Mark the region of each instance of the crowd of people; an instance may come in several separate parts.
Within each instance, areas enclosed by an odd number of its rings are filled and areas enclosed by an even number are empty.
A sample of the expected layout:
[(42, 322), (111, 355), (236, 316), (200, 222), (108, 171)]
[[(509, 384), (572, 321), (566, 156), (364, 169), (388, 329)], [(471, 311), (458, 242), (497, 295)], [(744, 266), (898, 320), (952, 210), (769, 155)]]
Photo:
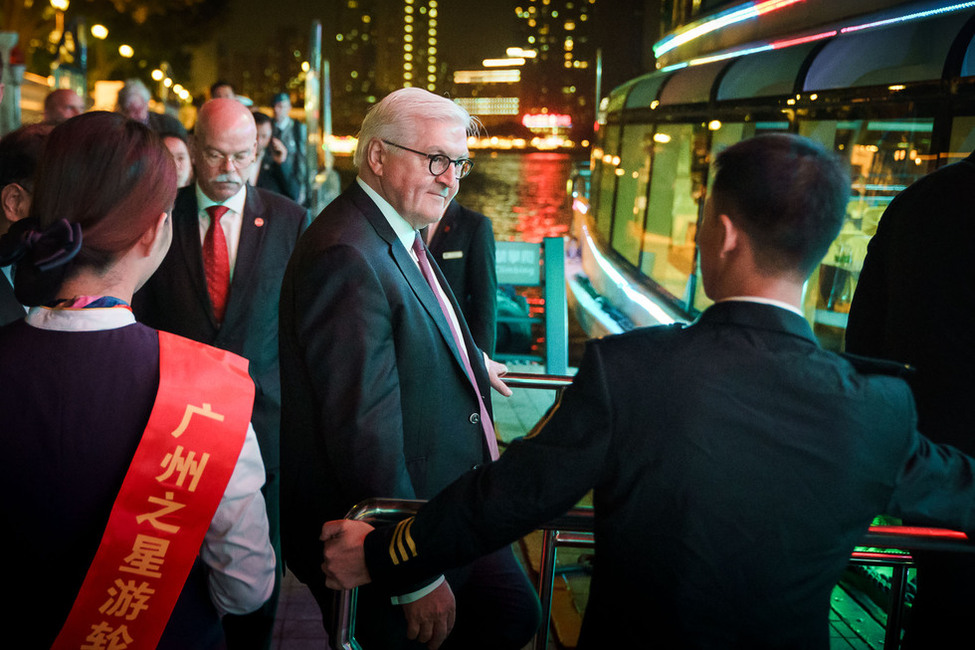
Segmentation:
[[(714, 302), (692, 325), (645, 328), (589, 343), (573, 385), (530, 434), (500, 452), (492, 421), (492, 392), (508, 397), (504, 365), (494, 361), (495, 282), (490, 221), (456, 202), (461, 181), (474, 167), (466, 144), (478, 122), (454, 101), (414, 87), (391, 92), (364, 116), (354, 157), (356, 179), (314, 219), (307, 207), (305, 136), (285, 94), (273, 97), (273, 117), (248, 108), (225, 82), (215, 83), (191, 130), (149, 109), (146, 86), (130, 81), (119, 92), (117, 112), (88, 111), (77, 92), (57, 89), (46, 98), (44, 120), (0, 138), (0, 373), (6, 533), (0, 548), (12, 561), (12, 620), (38, 622), (8, 630), (11, 647), (269, 648), (283, 572), (289, 568), (315, 595), (326, 629), (334, 629), (336, 590), (359, 587), (356, 636), (363, 648), (523, 649), (541, 624), (538, 598), (510, 543), (593, 493), (597, 547), (580, 648), (644, 647), (649, 639), (671, 648), (828, 648), (828, 598), (857, 542), (877, 514), (975, 532), (975, 460), (961, 452), (967, 434), (948, 432), (953, 404), (917, 402), (901, 364), (825, 352), (801, 312), (802, 288), (843, 225), (849, 175), (839, 158), (805, 137), (778, 134), (745, 139), (721, 152), (698, 234), (703, 289)], [(944, 370), (892, 340), (891, 285), (905, 282), (887, 259), (914, 209), (905, 197), (882, 222), (851, 317), (851, 349), (919, 366), (926, 380)], [(376, 496), (428, 500), (416, 516), (383, 529), (341, 518), (359, 501)], [(943, 176), (964, 187), (973, 159)]]

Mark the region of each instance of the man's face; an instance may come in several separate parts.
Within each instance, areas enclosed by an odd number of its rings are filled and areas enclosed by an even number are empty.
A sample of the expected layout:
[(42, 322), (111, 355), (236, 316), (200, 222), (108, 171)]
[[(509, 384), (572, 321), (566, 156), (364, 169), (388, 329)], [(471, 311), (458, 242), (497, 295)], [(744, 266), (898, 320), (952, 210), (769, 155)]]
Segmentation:
[(141, 122), (145, 122), (148, 118), (148, 103), (142, 97), (137, 94), (133, 94), (127, 98), (125, 102), (121, 107), (123, 114), (130, 119)]
[(286, 101), (280, 101), (273, 104), (273, 110), (275, 121), (279, 122), (289, 115), (291, 108), (290, 102), (285, 100)]
[[(419, 154), (382, 143), (386, 152), (379, 181), (383, 196), (404, 219), (418, 229), (436, 222), (441, 218), (448, 204), (458, 191), (460, 181), (456, 177), (456, 168), (452, 164), (442, 175), (436, 176), (430, 173), (429, 159)], [(462, 125), (427, 119), (418, 119), (414, 131), (400, 136), (396, 144), (430, 154), (443, 154), (452, 159), (466, 158), (468, 154), (466, 131)]]
[(270, 143), (272, 138), (273, 128), (272, 124), (268, 122), (257, 125), (257, 150), (262, 151), (266, 149)]
[(212, 94), (212, 98), (234, 98), (235, 94), (232, 87), (226, 85), (222, 85), (215, 88)]
[(55, 123), (61, 123), (84, 112), (84, 103), (81, 97), (72, 91), (55, 91), (49, 111), (45, 113), (45, 119), (50, 122)]
[(203, 129), (196, 136), (192, 158), (196, 172), (197, 183), (204, 194), (214, 201), (223, 202), (238, 192), (244, 184), (249, 165), (253, 162), (256, 145), (256, 134), (251, 121), (250, 126), (233, 128), (220, 132), (209, 133), (215, 129)]
[(181, 138), (173, 137), (165, 137), (164, 142), (172, 155), (175, 162), (177, 173), (177, 186), (181, 188), (189, 184), (192, 168), (188, 148)]

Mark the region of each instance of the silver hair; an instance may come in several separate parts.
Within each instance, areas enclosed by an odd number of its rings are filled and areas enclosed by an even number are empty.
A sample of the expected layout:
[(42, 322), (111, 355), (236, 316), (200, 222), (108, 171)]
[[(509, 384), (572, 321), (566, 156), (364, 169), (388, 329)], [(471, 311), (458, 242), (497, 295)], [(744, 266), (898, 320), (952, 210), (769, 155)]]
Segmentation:
[(144, 83), (138, 79), (127, 79), (118, 93), (117, 100), (118, 106), (122, 106), (130, 96), (138, 94), (148, 103), (151, 97), (151, 93)]
[(374, 138), (383, 139), (396, 139), (414, 130), (415, 122), (419, 119), (430, 119), (443, 122), (455, 122), (462, 125), (469, 136), (480, 134), (481, 126), (479, 120), (454, 101), (417, 87), (405, 87), (392, 92), (369, 110), (362, 122), (353, 159), (354, 166), (358, 168), (364, 163), (369, 142)]

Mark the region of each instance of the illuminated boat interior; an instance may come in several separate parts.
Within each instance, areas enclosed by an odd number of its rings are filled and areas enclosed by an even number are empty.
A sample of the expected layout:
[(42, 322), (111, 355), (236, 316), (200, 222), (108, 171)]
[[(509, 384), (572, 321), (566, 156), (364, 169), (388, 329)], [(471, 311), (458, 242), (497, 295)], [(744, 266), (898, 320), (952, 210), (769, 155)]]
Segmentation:
[(602, 99), (589, 168), (580, 170), (572, 184), (575, 247), (567, 272), (573, 309), (589, 336), (602, 336), (640, 326), (694, 319), (709, 303), (698, 276), (695, 236), (711, 174), (710, 163), (716, 153), (736, 142), (760, 133), (791, 132), (812, 138), (844, 156), (851, 166), (851, 186), (846, 223), (806, 288), (803, 309), (824, 347), (840, 351), (850, 304), (869, 241), (887, 204), (906, 186), (937, 167), (965, 158), (975, 147), (975, 3), (921, 2), (888, 6), (868, 14), (844, 16), (840, 9), (830, 22), (810, 23), (811, 3), (792, 0), (742, 3), (676, 30), (654, 46), (660, 69), (619, 86)]

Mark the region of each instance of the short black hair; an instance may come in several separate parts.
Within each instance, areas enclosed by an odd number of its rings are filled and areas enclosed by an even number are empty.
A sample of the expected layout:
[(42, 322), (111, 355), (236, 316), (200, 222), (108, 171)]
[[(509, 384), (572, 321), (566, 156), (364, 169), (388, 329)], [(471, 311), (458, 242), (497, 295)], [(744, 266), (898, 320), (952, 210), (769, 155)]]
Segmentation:
[(181, 140), (185, 145), (189, 146), (188, 138), (186, 134), (173, 130), (165, 130), (158, 133), (160, 140), (164, 140), (168, 138), (175, 138)]
[(773, 273), (794, 272), (806, 278), (820, 262), (842, 226), (850, 193), (850, 177), (846, 162), (810, 139), (791, 134), (780, 133), (761, 135), (736, 143), (717, 155), (712, 197), (716, 211), (728, 215), (748, 236), (753, 244), (756, 262), (760, 270)]
[(272, 118), (266, 114), (260, 111), (252, 111), (255, 121), (255, 125), (259, 126), (263, 124), (273, 124)]
[(234, 86), (229, 81), (223, 80), (216, 80), (210, 87), (210, 92), (211, 98), (215, 90), (219, 88), (224, 86), (229, 87), (234, 92)]
[(40, 158), (53, 125), (40, 123), (23, 126), (9, 133), (0, 140), (0, 189), (12, 183), (17, 183), (25, 187), (29, 191), (33, 191), (33, 177)]

